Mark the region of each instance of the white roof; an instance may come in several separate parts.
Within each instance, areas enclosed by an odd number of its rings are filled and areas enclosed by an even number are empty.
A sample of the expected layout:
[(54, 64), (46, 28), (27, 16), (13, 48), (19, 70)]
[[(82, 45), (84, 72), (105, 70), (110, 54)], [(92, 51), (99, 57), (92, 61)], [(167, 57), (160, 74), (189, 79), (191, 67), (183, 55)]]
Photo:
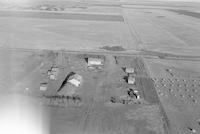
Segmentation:
[(78, 87), (78, 85), (79, 87), (82, 82), (82, 76), (78, 74), (76, 74), (72, 76), (68, 81), (70, 83)]
[(59, 68), (58, 67), (52, 67), (51, 71), (57, 71), (55, 72), (59, 71)]
[(42, 91), (46, 91), (47, 89), (47, 84), (41, 84), (40, 87), (41, 92)]
[(135, 78), (133, 77), (128, 77), (128, 83), (130, 84), (134, 84), (135, 82)]
[(127, 68), (125, 69), (126, 73), (134, 73), (135, 69), (134, 71), (134, 68)]
[(70, 83), (76, 86), (76, 87), (80, 86), (81, 82), (76, 79), (72, 79), (68, 81)]
[(102, 65), (103, 64), (103, 60), (99, 58), (88, 58), (88, 65)]
[(52, 74), (49, 76), (50, 80), (56, 80), (56, 76), (53, 74)]

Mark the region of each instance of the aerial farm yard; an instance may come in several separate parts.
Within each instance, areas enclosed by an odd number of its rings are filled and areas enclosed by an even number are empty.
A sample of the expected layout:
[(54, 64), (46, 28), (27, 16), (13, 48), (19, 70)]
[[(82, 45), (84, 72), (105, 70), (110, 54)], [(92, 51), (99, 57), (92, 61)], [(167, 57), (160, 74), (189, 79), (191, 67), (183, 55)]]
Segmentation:
[[(51, 118), (50, 125), (50, 132), (53, 133), (104, 133), (113, 133), (118, 132), (130, 134), (134, 131), (139, 134), (160, 133), (165, 133), (163, 116), (157, 99), (157, 94), (151, 93), (146, 93), (146, 90), (141, 85), (142, 77), (147, 76), (147, 74), (143, 74), (145, 71), (143, 67), (139, 68), (141, 60), (140, 57), (130, 56), (102, 55), (69, 53), (62, 51), (38, 51), (33, 52), (14, 50), (7, 50), (6, 54), (11, 56), (10, 61), (21, 61), (19, 62), (11, 62), (17, 67), (12, 71), (13, 85), (18, 89), (13, 89), (17, 95), (27, 96), (31, 96), (36, 99), (38, 104), (47, 108), (48, 114)], [(8, 91), (5, 95), (9, 95), (12, 91)], [(80, 81), (79, 85), (75, 85), (77, 81)], [(82, 79), (76, 79), (78, 75)], [(21, 72), (17, 68), (22, 68)], [(95, 66), (91, 64), (100, 64)], [(55, 73), (51, 70), (58, 71)], [(151, 84), (153, 81), (149, 80)], [(153, 98), (152, 95), (156, 95)]]
[[(200, 70), (200, 57), (199, 52), (200, 34), (199, 3), (175, 2), (159, 2), (121, 0), (93, 1), (94, 0), (68, 1), (64, 0), (56, 1), (37, 0), (31, 3), (15, 4), (6, 4), (0, 1), (0, 82), (1, 102), (0, 123), (1, 129), (9, 134), (14, 133), (18, 134), (26, 131), (32, 134), (200, 134)], [(16, 130), (10, 128), (18, 126)]]

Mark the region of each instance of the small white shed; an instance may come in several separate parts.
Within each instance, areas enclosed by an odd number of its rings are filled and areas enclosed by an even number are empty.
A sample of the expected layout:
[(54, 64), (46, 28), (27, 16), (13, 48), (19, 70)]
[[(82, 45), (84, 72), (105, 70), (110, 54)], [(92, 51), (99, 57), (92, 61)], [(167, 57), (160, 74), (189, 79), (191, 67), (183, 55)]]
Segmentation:
[(47, 89), (47, 83), (41, 83), (40, 86), (40, 91), (46, 91)]
[(50, 80), (56, 80), (56, 76), (53, 74), (52, 73), (49, 77)]
[(128, 84), (135, 84), (135, 77), (131, 76), (129, 76), (128, 79)]
[(125, 68), (125, 72), (129, 74), (131, 74), (135, 72), (134, 68), (130, 67), (126, 67), (128, 68)]

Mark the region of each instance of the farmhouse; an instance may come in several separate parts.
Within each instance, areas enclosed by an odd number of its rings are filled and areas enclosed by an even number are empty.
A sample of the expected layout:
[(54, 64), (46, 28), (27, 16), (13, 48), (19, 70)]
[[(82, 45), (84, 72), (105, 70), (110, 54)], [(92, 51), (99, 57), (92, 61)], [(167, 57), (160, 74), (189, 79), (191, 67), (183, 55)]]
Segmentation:
[(102, 66), (103, 64), (103, 59), (99, 58), (94, 58), (90, 57), (90, 59), (89, 57), (87, 63), (88, 67), (93, 66)]

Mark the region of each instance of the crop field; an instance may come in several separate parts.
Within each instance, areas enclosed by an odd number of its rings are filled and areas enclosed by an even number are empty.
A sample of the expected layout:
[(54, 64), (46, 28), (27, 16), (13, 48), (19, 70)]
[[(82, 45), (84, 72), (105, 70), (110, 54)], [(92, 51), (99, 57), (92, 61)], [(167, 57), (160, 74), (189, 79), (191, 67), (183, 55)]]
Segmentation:
[(124, 1), (124, 3), (110, 1), (106, 2), (98, 2), (86, 1), (82, 3), (72, 2), (66, 2), (62, 1), (58, 2), (47, 2), (46, 1), (31, 3), (30, 5), (26, 4), (26, 8), (15, 8), (21, 5), (9, 6), (2, 5), (2, 10), (0, 13), (1, 36), (0, 40), (1, 46), (12, 47), (44, 49), (57, 49), (78, 50), (85, 49), (89, 50), (94, 49), (96, 50), (104, 46), (120, 46), (127, 50), (147, 50), (157, 52), (169, 53), (185, 55), (198, 55), (200, 49), (198, 44), (200, 43), (199, 37), (200, 35), (199, 23), (198, 12), (199, 4), (189, 3), (176, 3), (154, 2), (150, 3), (146, 2), (132, 2)]
[[(48, 49), (53, 50), (58, 49), (77, 50), (86, 49), (84, 50), (98, 49), (104, 46), (122, 46), (126, 48), (134, 47), (134, 42), (132, 45), (132, 40), (127, 27), (124, 23), (120, 22), (90, 21), (86, 21), (80, 20), (82, 21), (69, 20), (57, 19), (59, 20), (53, 19), (40, 19), (26, 18), (0, 17), (2, 26), (1, 34), (1, 38), (0, 42), (2, 47), (15, 48), (43, 49)], [(15, 21), (15, 23), (12, 22)]]

